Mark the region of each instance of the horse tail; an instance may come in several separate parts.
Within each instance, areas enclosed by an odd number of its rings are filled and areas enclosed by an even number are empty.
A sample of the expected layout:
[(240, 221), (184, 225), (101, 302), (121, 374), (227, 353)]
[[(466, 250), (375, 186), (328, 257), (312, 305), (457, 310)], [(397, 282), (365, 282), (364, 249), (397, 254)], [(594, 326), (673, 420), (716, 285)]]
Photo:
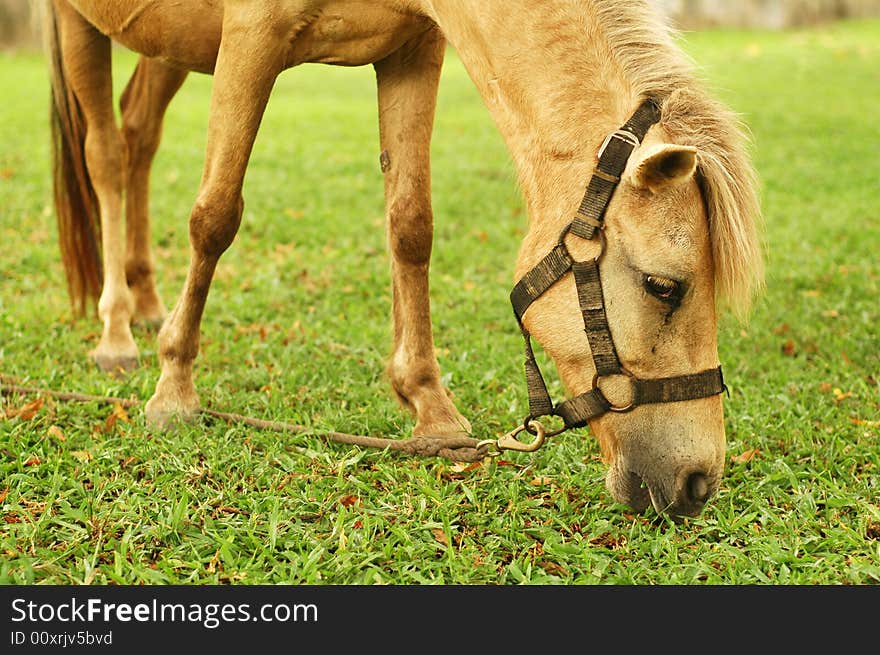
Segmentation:
[(76, 315), (84, 315), (91, 302), (97, 301), (101, 291), (103, 273), (101, 260), (100, 215), (96, 194), (86, 165), (85, 152), (86, 124), (77, 98), (66, 77), (60, 43), (58, 20), (51, 0), (40, 0), (41, 24), (45, 52), (48, 60), (51, 89), (50, 108), (54, 205), (57, 221), (61, 258), (66, 277), (69, 297)]

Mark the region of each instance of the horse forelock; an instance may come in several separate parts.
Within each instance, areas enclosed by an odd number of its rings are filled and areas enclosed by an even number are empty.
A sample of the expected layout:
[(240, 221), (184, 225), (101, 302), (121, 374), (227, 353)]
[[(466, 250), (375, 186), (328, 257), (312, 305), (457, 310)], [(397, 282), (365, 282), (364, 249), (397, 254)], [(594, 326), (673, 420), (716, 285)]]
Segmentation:
[(750, 159), (751, 138), (745, 125), (733, 111), (709, 95), (706, 82), (698, 77), (696, 65), (676, 42), (677, 33), (651, 1), (621, 3), (614, 0), (594, 0), (591, 5), (604, 37), (630, 87), (637, 96), (657, 98), (662, 104), (661, 128), (674, 143), (696, 147), (699, 152), (699, 177), (708, 216), (717, 294), (722, 303), (742, 318), (746, 315), (755, 295), (763, 285), (764, 275), (763, 256), (759, 233), (761, 214), (758, 192), (758, 179)]

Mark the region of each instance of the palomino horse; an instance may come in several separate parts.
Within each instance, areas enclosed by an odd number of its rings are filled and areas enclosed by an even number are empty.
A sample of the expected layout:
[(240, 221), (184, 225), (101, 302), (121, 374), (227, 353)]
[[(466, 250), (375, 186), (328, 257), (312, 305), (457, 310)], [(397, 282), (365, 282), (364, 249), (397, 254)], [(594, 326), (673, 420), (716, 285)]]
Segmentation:
[[(668, 28), (647, 2), (564, 0), (488, 2), (484, 0), (122, 0), (45, 0), (45, 22), (52, 72), (56, 144), (56, 193), (62, 249), (72, 296), (81, 307), (100, 288), (98, 310), (105, 331), (92, 356), (103, 369), (129, 368), (139, 356), (128, 324), (134, 318), (161, 321), (164, 310), (156, 292), (148, 241), (147, 180), (165, 109), (189, 70), (214, 74), (204, 170), (189, 220), (192, 258), (182, 292), (158, 334), (161, 375), (145, 410), (149, 424), (163, 426), (200, 409), (192, 369), (198, 351), (201, 319), (215, 267), (237, 232), (242, 212), (243, 179), (254, 140), (277, 74), (304, 62), (375, 66), (393, 292), (393, 348), (387, 370), (394, 392), (416, 418), (414, 434), (456, 438), (471, 431), (442, 385), (434, 350), (429, 304), (428, 271), (432, 242), (429, 149), (439, 77), (447, 40), (457, 51), (510, 149), (530, 217), (515, 269), (514, 309), (526, 340), (530, 413), (523, 428), (544, 435), (537, 419), (547, 414), (563, 418), (564, 428), (590, 426), (609, 466), (606, 483), (614, 498), (641, 511), (650, 504), (673, 515), (697, 515), (723, 475), (725, 439), (716, 335), (716, 299), (744, 311), (762, 280), (756, 185), (742, 128), (734, 114), (707, 94)], [(111, 101), (111, 39), (143, 55), (122, 98), (122, 129), (116, 126)], [(571, 398), (554, 406), (530, 349), (533, 336), (551, 357)]]

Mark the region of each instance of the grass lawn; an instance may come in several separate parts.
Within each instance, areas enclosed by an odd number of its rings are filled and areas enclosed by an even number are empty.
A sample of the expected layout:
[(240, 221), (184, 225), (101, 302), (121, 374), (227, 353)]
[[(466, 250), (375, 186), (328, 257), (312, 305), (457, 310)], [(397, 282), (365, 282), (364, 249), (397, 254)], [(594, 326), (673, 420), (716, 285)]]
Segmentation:
[[(747, 325), (725, 317), (718, 340), (731, 396), (725, 401), (729, 458), (723, 486), (700, 517), (674, 524), (650, 512), (635, 516), (606, 494), (598, 446), (586, 430), (553, 438), (535, 454), (517, 454), (467, 469), (444, 460), (423, 460), (213, 422), (151, 434), (138, 411), (115, 413), (110, 405), (45, 402), (19, 415), (34, 398), (6, 397), (0, 410), (0, 572), (1, 583), (628, 584), (875, 584), (880, 582), (880, 263), (880, 171), (876, 109), (880, 103), (880, 21), (776, 33), (712, 32), (685, 34), (683, 42), (721, 97), (742, 113), (753, 132), (766, 221), (768, 285)], [(352, 433), (408, 436), (413, 421), (395, 402), (382, 372), (390, 343), (390, 300), (373, 70), (304, 66), (282, 74), (268, 108), (246, 178), (244, 220), (236, 241), (221, 261), (205, 314), (196, 382), (206, 407)], [(520, 339), (508, 302), (514, 259), (527, 222), (507, 151), (454, 52), (449, 53), (442, 81), (432, 152), (436, 235), (431, 277), (436, 342), (444, 380), (482, 436), (506, 431), (527, 412)], [(154, 332), (136, 330), (144, 365), (123, 381), (106, 378), (86, 359), (101, 330), (96, 320), (75, 320), (68, 305), (50, 200), (47, 74), (40, 53), (0, 54), (0, 371), (25, 385), (147, 400), (158, 377)], [(169, 307), (181, 287), (188, 259), (188, 217), (201, 173), (210, 78), (193, 74), (172, 104), (153, 174), (152, 206), (161, 291)], [(123, 87), (135, 59), (122, 51), (116, 59), (117, 90)]]

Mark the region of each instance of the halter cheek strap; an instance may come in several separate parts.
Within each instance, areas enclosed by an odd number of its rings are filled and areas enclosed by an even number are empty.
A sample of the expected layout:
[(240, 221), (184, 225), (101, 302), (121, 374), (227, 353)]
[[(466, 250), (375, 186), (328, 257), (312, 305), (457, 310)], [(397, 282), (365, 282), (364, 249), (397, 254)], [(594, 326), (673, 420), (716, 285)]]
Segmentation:
[[(532, 420), (545, 416), (559, 416), (565, 426), (552, 434), (584, 426), (592, 419), (608, 412), (625, 412), (644, 404), (689, 400), (717, 395), (726, 389), (720, 367), (686, 375), (652, 379), (638, 379), (622, 365), (617, 354), (607, 319), (600, 277), (599, 264), (605, 243), (602, 231), (605, 213), (633, 150), (640, 144), (648, 129), (660, 119), (660, 106), (651, 98), (643, 102), (625, 124), (606, 138), (599, 152), (599, 160), (574, 218), (563, 230), (555, 247), (513, 287), (510, 299), (525, 342), (525, 373), (528, 392), (529, 414), (523, 428), (535, 435)], [(530, 305), (569, 271), (573, 273), (584, 325), (596, 371), (592, 389), (557, 405), (553, 403), (533, 351), (530, 334), (523, 325), (523, 315)], [(602, 248), (594, 260), (576, 261), (564, 243), (568, 233), (589, 241), (599, 236)], [(600, 380), (616, 376), (627, 379), (631, 391), (622, 402), (612, 403), (600, 388)]]

